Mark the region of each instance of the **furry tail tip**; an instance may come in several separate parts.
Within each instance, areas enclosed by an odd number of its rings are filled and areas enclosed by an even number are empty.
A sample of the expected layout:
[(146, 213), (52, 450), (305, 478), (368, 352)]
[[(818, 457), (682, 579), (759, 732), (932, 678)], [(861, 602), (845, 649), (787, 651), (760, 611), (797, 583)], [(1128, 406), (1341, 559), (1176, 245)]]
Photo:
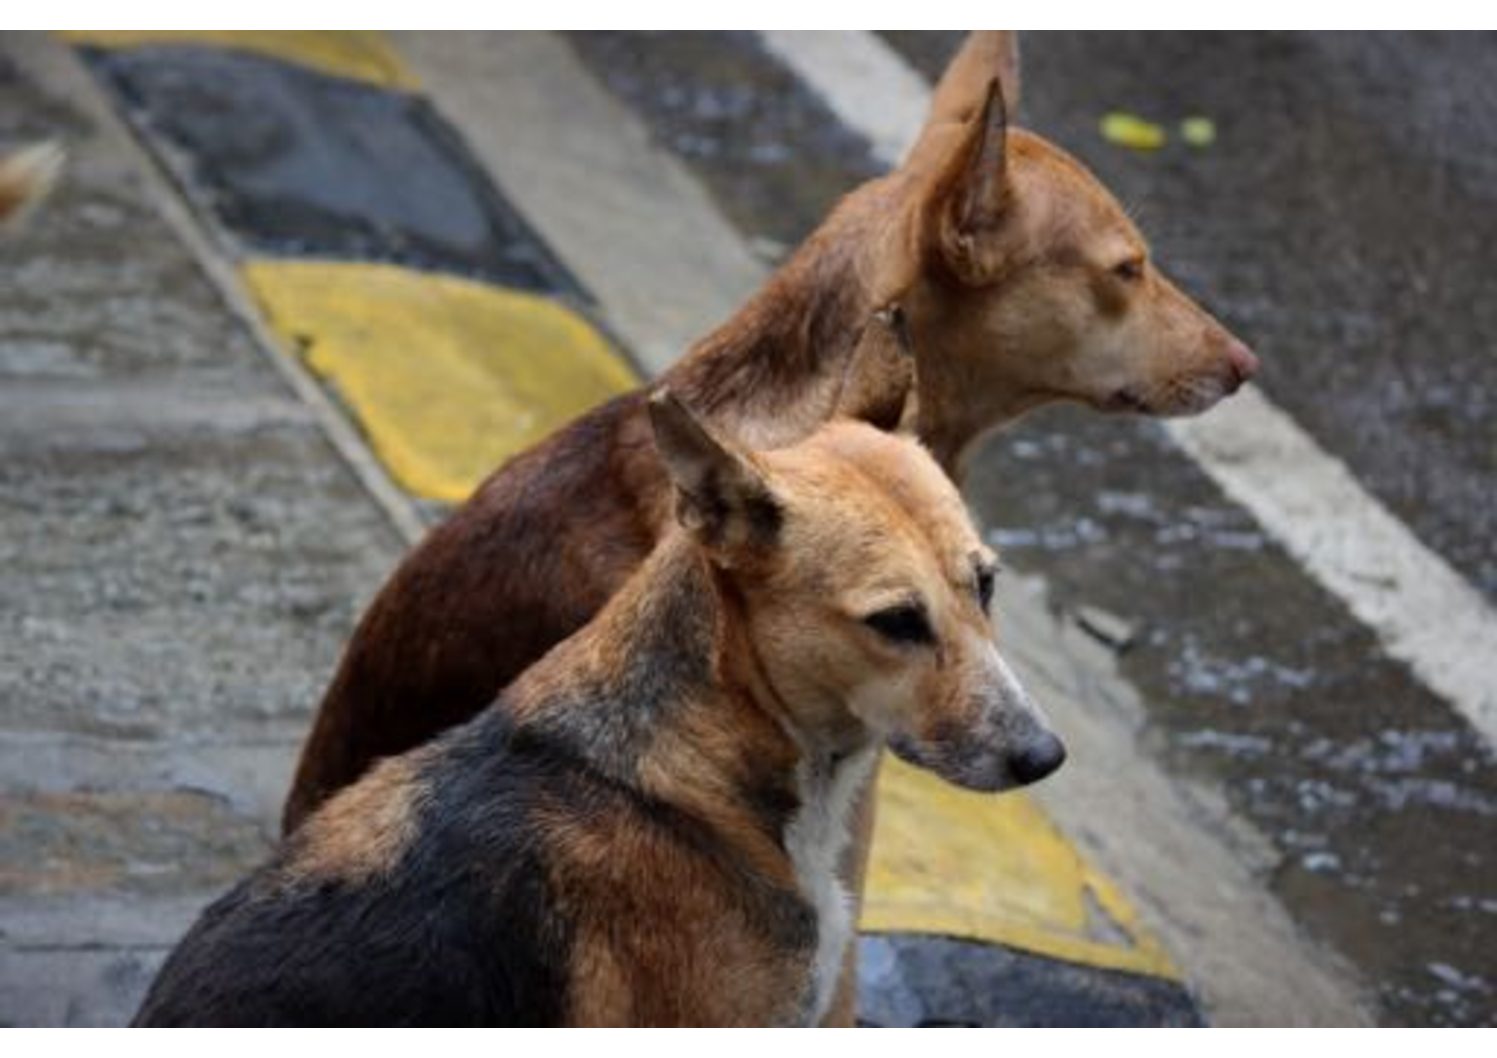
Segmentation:
[(60, 143), (52, 140), (20, 148), (0, 159), (0, 223), (14, 219), (45, 197), (56, 183), (63, 167), (66, 155)]

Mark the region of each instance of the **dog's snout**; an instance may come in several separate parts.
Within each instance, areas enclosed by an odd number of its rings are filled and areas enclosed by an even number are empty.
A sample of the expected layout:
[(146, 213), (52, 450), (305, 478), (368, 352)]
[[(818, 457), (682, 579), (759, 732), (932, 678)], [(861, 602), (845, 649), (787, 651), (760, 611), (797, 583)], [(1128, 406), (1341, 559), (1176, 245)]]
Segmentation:
[(1256, 374), (1260, 365), (1258, 358), (1246, 345), (1236, 338), (1230, 338), (1226, 352), (1226, 356), (1233, 380), (1232, 390), (1234, 391)]
[(1043, 731), (1012, 755), (1009, 761), (1009, 767), (1016, 782), (1022, 785), (1034, 783), (1056, 771), (1066, 759), (1066, 750), (1062, 741), (1050, 731)]

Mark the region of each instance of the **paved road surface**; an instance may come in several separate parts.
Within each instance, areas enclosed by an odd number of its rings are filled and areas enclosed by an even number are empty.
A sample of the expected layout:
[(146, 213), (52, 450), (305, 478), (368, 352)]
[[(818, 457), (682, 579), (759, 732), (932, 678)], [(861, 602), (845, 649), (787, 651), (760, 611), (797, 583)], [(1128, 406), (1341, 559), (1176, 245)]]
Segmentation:
[[(345, 634), (415, 526), (548, 423), (664, 364), (681, 343), (722, 317), (843, 190), (884, 167), (868, 140), (754, 34), (594, 34), (492, 39), (314, 34), (272, 40), (6, 39), (0, 45), (0, 143), (60, 134), (75, 153), (61, 196), (0, 249), (0, 434), (7, 470), (0, 474), (0, 761), (0, 1020), (22, 1023), (118, 1022), (196, 906), (263, 854), (297, 739)], [(1154, 423), (1062, 410), (1036, 416), (986, 449), (969, 493), (1015, 571), (1004, 592), (1021, 664), (1055, 704), (1074, 759), (1037, 797), (966, 802), (894, 776), (865, 950), (864, 1006), (873, 1020), (1024, 1023), (1349, 1022), (1489, 1024), (1497, 1020), (1497, 773), (1490, 748), (1455, 706), (1427, 687)], [(1488, 37), (1042, 35), (1026, 41), (1024, 119), (1090, 163), (1133, 209), (1163, 264), (1257, 347), (1265, 392), (1486, 599), (1493, 599), (1493, 306), (1481, 296), (1494, 259), (1481, 230), (1496, 144)], [(1134, 154), (1103, 142), (1096, 121), (1115, 108), (1173, 123), (1203, 113), (1218, 124), (1212, 147)], [(958, 39), (947, 33), (855, 40), (933, 77)], [(1125, 618), (1138, 633), (1119, 657), (1077, 629), (1088, 606)]]

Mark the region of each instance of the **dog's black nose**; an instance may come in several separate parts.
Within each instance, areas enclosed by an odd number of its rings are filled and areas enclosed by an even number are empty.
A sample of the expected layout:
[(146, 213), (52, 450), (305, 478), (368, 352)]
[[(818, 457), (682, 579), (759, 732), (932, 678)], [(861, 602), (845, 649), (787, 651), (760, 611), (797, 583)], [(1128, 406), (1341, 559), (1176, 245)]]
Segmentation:
[(1033, 783), (1053, 773), (1066, 760), (1066, 749), (1060, 739), (1046, 730), (1011, 756), (1009, 763), (1011, 774), (1020, 785)]

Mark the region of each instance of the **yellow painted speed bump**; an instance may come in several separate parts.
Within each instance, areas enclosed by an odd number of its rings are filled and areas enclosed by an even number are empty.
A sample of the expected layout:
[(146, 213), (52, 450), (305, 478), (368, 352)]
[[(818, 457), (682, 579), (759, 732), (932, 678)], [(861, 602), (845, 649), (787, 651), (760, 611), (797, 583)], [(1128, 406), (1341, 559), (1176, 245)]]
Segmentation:
[(991, 942), (1081, 964), (1179, 980), (1179, 974), (1161, 946), (1141, 927), (1123, 895), (1081, 855), (1033, 801), (1023, 794), (983, 795), (957, 789), (888, 755), (880, 771), (875, 837), (860, 928), (873, 933), (924, 933)]
[(243, 276), (275, 333), (333, 388), (357, 418), (381, 460), (404, 488), (421, 497), (448, 502), (460, 502), (498, 465), (590, 407), (638, 385), (633, 371), (592, 326), (571, 310), (542, 296), (386, 264), (267, 259), (245, 263)]
[(407, 70), (381, 31), (145, 31), (64, 31), (63, 38), (81, 46), (108, 49), (121, 49), (152, 46), (201, 46), (261, 55), (335, 76), (408, 91), (418, 87), (414, 76)]

